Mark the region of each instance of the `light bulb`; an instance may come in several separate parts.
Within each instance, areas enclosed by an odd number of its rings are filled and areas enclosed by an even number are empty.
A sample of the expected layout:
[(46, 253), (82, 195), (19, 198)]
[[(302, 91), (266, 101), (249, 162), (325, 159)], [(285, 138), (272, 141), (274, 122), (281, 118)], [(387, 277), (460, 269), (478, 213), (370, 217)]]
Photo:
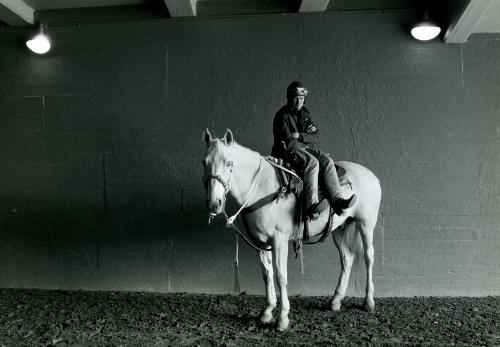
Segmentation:
[(25, 42), (27, 46), (32, 52), (39, 54), (44, 54), (48, 52), (51, 48), (51, 43), (49, 38), (47, 34), (47, 26), (45, 23), (41, 23), (39, 28), (39, 32), (35, 36)]
[(423, 22), (416, 25), (411, 29), (411, 33), (412, 35), (415, 39), (423, 41), (427, 41), (433, 39), (438, 36), (441, 31), (441, 28), (431, 22)]

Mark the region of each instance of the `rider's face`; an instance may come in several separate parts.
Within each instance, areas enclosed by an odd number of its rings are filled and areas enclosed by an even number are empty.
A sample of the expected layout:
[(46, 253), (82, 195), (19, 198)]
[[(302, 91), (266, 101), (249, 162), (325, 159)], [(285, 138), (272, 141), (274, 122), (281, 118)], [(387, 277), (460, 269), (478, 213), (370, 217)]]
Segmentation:
[(299, 110), (303, 107), (305, 99), (305, 96), (294, 96), (290, 101), (291, 105), (294, 109)]

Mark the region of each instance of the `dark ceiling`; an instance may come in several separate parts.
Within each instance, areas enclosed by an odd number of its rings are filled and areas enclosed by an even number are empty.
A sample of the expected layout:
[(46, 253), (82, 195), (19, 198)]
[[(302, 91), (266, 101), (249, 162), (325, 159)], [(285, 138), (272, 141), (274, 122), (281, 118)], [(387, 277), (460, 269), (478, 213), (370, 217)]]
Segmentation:
[(334, 12), (339, 11), (380, 11), (411, 10), (418, 14), (427, 12), (433, 20), (437, 21), (443, 29), (445, 42), (457, 43), (466, 41), (470, 34), (484, 32), (500, 33), (500, 0), (329, 0), (0, 0), (0, 25), (5, 26), (32, 25), (42, 21), (52, 25), (104, 21), (183, 17), (229, 16), (280, 13)]

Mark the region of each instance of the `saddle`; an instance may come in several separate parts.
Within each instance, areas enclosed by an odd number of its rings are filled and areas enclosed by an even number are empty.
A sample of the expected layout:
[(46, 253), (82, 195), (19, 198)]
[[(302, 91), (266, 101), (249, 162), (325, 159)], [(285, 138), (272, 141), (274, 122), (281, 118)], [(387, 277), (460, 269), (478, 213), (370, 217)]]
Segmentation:
[[(297, 198), (300, 202), (297, 206), (294, 221), (294, 230), (292, 238), (294, 242), (294, 247), (297, 242), (300, 248), (301, 242), (310, 243), (323, 242), (329, 234), (333, 220), (334, 212), (327, 198), (326, 192), (324, 188), (324, 184), (320, 178), (319, 183), (319, 198), (320, 202), (318, 206), (317, 211), (321, 213), (328, 211), (329, 215), (329, 220), (325, 228), (321, 234), (320, 239), (314, 242), (309, 242), (309, 220), (302, 217), (305, 216), (305, 205), (303, 199), (303, 181), (291, 163), (287, 162), (282, 159), (271, 157), (265, 157), (275, 167), (280, 183), (283, 188), (283, 191), (295, 194)], [(335, 164), (341, 188), (351, 190), (352, 186), (347, 176), (345, 169)]]

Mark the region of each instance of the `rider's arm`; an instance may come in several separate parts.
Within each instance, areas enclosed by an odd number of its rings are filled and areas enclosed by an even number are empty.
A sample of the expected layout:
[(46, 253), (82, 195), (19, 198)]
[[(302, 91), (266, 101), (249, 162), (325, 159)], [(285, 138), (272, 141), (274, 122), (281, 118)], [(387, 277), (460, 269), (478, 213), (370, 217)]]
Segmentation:
[(294, 131), (290, 127), (289, 118), (288, 120), (289, 115), (285, 113), (281, 113), (276, 115), (273, 126), (274, 137), (284, 142), (287, 148), (289, 149), (297, 147), (302, 147), (302, 146), (298, 139), (294, 138), (293, 135)]
[(306, 121), (307, 125), (305, 131), (300, 133), (300, 137), (299, 140), (306, 145), (313, 148), (318, 148), (319, 146), (319, 140), (318, 131), (316, 126), (312, 120), (308, 112), (306, 110), (307, 114), (306, 115), (307, 119)]
[(301, 137), (299, 139), (301, 142), (307, 145), (310, 145), (314, 147), (317, 147), (319, 143), (319, 138), (317, 134), (318, 133), (310, 133), (312, 134), (305, 133), (301, 133)]

